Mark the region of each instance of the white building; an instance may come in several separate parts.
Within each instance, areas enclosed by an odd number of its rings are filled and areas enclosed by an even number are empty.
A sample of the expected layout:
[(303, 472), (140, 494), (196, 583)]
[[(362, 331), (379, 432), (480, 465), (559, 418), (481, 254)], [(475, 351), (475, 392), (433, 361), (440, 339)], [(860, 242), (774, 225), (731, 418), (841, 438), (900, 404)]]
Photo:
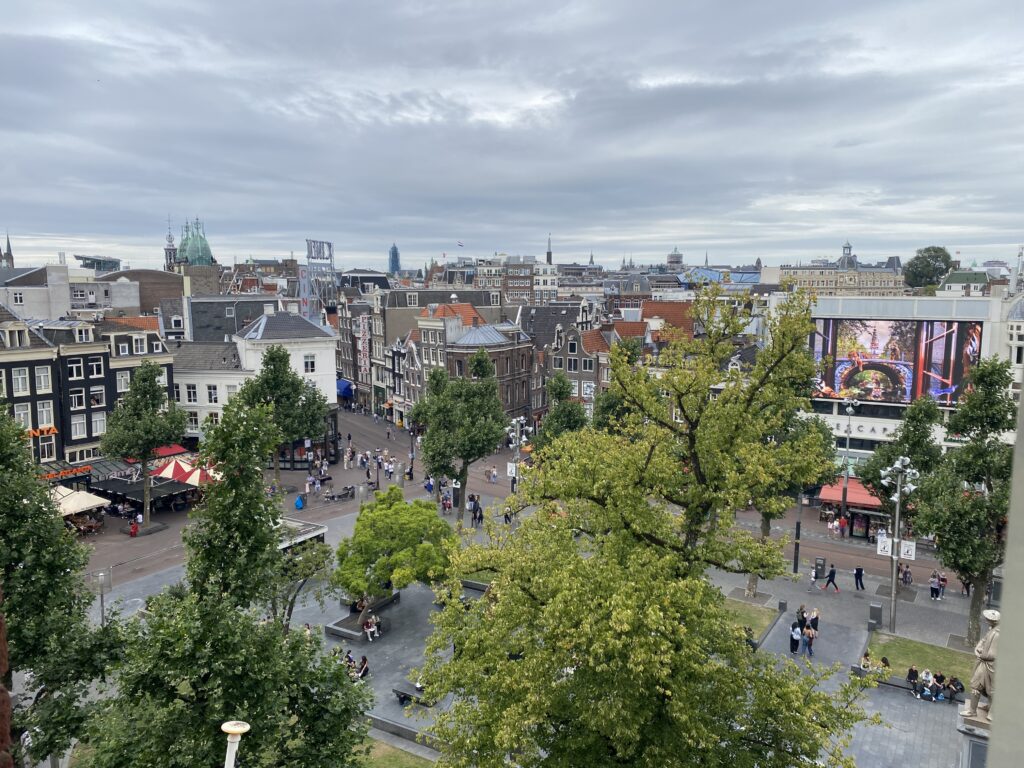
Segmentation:
[(319, 326), (292, 312), (278, 313), (268, 304), (266, 313), (251, 322), (225, 342), (174, 342), (171, 347), (174, 358), (174, 398), (188, 414), (186, 437), (201, 438), (203, 424), (207, 417), (219, 422), (225, 404), (246, 380), (255, 376), (261, 366), (264, 353), (272, 345), (284, 346), (290, 354), (292, 370), (314, 385), (332, 405), (337, 401), (336, 367), (335, 363), (336, 339), (330, 329)]

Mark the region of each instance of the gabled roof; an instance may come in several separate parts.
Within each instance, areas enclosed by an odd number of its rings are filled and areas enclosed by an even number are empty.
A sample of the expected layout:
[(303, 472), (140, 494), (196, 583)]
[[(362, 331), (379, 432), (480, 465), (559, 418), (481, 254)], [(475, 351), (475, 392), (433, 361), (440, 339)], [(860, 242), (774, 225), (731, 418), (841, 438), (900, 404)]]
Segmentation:
[(334, 334), (297, 314), (276, 312), (272, 315), (261, 315), (242, 329), (237, 335), (248, 340), (276, 340), (285, 341), (291, 339), (332, 338)]
[[(51, 346), (46, 339), (26, 323), (28, 331), (29, 348), (43, 348)], [(2, 304), (0, 304), (0, 325), (8, 323), (21, 323), (25, 322), (19, 317)], [(3, 335), (0, 335), (0, 350), (7, 349)]]
[(643, 321), (626, 321), (620, 320), (613, 323), (614, 328), (617, 334), (622, 338), (645, 338), (648, 328), (647, 323)]
[(486, 324), (486, 320), (480, 314), (472, 304), (466, 303), (454, 303), (452, 304), (438, 304), (432, 313), (430, 307), (425, 307), (419, 314), (420, 317), (432, 317), (436, 318), (459, 317), (464, 327), (472, 327), (474, 323), (481, 326)]
[(547, 305), (536, 306), (524, 305), (519, 309), (519, 321), (522, 328), (534, 341), (538, 347), (553, 342), (555, 338), (556, 327), (561, 325), (563, 330), (567, 329), (578, 320), (579, 312), (579, 306), (575, 303), (554, 303)]
[(448, 340), (448, 347), (468, 347), (475, 348), (499, 345), (512, 343), (513, 342), (493, 326), (485, 325), (469, 329), (454, 341)]
[(610, 346), (607, 340), (603, 334), (599, 329), (594, 329), (581, 332), (580, 336), (582, 345), (585, 351), (590, 354), (594, 354), (600, 352), (610, 352)]
[(174, 356), (174, 370), (189, 371), (218, 371), (241, 370), (236, 344), (231, 342), (179, 342), (172, 345), (170, 349)]

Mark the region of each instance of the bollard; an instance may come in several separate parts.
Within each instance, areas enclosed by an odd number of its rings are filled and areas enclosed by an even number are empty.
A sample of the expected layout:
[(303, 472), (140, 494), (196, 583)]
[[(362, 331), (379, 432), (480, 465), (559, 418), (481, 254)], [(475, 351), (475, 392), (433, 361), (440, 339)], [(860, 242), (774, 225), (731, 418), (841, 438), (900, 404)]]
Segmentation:
[(882, 624), (883, 620), (883, 606), (878, 603), (871, 603), (869, 607), (869, 620), (875, 623), (879, 628)]
[(784, 600), (780, 600), (778, 603), (778, 608), (779, 612), (784, 614), (788, 612), (788, 602)]
[(879, 626), (878, 622), (874, 620), (869, 620), (867, 624), (867, 628), (869, 635), (874, 632), (878, 630)]

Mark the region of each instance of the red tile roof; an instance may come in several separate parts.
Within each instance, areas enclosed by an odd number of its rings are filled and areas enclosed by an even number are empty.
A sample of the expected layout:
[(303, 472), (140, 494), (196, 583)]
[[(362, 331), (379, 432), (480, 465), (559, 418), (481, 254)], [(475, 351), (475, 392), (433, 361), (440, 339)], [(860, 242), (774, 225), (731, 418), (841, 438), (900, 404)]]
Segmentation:
[(647, 329), (647, 323), (642, 321), (621, 321), (615, 321), (613, 325), (615, 330), (621, 338), (642, 338), (646, 335)]
[(140, 330), (159, 332), (159, 318), (156, 316), (135, 316), (133, 317), (105, 317), (104, 321), (123, 325)]
[(419, 343), (421, 340), (421, 332), (419, 328), (415, 328), (410, 330), (409, 335), (409, 340), (415, 343)]
[(581, 337), (582, 346), (587, 353), (592, 354), (599, 352), (609, 352), (610, 348), (602, 332), (598, 329), (583, 331)]
[(436, 310), (432, 316), (429, 308), (424, 308), (419, 315), (421, 317), (434, 317), (438, 318), (455, 317), (459, 317), (464, 327), (474, 327), (474, 318), (477, 326), (482, 326), (488, 324), (481, 314), (470, 303), (453, 303), (451, 304), (442, 304), (438, 305)]
[(681, 301), (668, 301), (648, 300), (643, 302), (641, 315), (644, 320), (659, 318), (663, 320), (665, 325), (684, 330), (692, 338), (693, 328), (693, 322), (691, 314), (691, 302)]

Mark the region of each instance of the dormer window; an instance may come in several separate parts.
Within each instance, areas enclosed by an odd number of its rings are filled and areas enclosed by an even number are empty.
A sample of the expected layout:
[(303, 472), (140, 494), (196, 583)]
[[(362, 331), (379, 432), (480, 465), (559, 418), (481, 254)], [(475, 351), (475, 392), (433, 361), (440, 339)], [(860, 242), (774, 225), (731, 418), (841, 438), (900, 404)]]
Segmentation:
[(76, 330), (76, 341), (79, 343), (88, 343), (92, 341), (92, 329), (88, 327), (78, 327)]
[(142, 337), (133, 337), (133, 348), (134, 354), (146, 354), (146, 339), (143, 335)]

